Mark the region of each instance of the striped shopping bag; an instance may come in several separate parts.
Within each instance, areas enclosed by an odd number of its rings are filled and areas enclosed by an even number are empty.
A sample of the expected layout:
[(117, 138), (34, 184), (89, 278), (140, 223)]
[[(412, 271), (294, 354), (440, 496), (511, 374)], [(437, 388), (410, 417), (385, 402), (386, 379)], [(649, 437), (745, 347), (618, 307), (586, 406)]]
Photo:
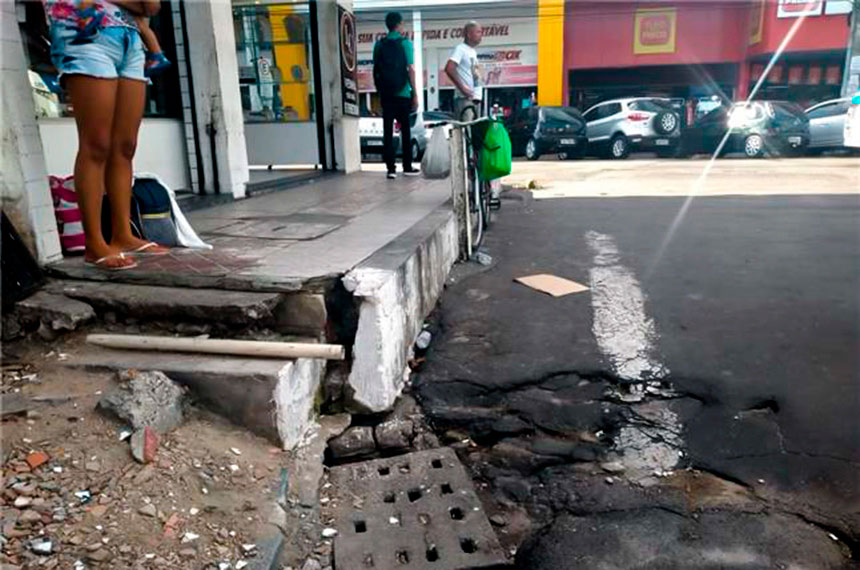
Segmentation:
[(77, 201), (77, 197), (74, 187), (74, 176), (63, 177), (49, 176), (50, 189), (53, 198), (54, 210), (60, 236), (62, 249), (65, 255), (71, 255), (83, 253), (85, 249), (85, 238), (83, 229), (81, 213)]

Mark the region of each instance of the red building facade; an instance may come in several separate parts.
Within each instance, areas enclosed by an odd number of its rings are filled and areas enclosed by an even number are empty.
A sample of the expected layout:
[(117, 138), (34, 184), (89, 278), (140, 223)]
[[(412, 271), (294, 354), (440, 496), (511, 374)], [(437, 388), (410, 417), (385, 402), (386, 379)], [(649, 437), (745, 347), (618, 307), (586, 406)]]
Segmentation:
[(838, 96), (848, 37), (850, 3), (840, 0), (687, 0), (648, 2), (637, 1), (573, 0), (567, 2), (565, 16), (565, 92), (569, 104), (583, 108), (606, 98), (644, 95), (700, 99), (716, 96), (736, 100), (747, 96), (786, 37), (794, 29), (794, 34), (761, 87), (757, 98), (790, 100), (805, 104)]

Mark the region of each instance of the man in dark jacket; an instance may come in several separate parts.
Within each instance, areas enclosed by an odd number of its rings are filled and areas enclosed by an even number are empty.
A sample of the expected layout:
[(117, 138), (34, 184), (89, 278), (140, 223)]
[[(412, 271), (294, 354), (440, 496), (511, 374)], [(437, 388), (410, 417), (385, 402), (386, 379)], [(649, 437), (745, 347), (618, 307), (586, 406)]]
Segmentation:
[(395, 120), (399, 123), (402, 150), (403, 174), (412, 177), (420, 172), (412, 166), (412, 148), (410, 114), (418, 108), (418, 97), (415, 88), (415, 73), (413, 63), (413, 43), (403, 36), (403, 18), (398, 12), (391, 12), (386, 15), (386, 26), (389, 33), (375, 44), (373, 53), (375, 85), (380, 96), (383, 112), (383, 153), (387, 168), (387, 179), (396, 179), (395, 155), (396, 151), (393, 136), (393, 124)]

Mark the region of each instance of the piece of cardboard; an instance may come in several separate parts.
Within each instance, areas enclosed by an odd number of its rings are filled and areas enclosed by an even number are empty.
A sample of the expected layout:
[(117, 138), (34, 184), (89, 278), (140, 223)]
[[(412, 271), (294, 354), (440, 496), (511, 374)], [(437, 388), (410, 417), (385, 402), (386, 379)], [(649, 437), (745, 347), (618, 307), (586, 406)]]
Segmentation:
[(590, 289), (586, 286), (571, 280), (548, 274), (538, 274), (516, 278), (515, 281), (527, 286), (538, 291), (546, 293), (554, 297), (559, 297), (588, 290)]

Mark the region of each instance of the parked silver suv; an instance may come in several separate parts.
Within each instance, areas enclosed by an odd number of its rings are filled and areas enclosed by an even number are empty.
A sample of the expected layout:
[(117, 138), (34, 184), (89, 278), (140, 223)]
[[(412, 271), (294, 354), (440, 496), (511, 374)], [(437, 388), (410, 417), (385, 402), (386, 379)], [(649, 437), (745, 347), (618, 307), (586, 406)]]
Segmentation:
[(669, 100), (654, 98), (629, 98), (601, 102), (587, 110), (584, 115), (587, 125), (588, 149), (618, 159), (626, 158), (631, 151), (643, 150), (656, 151), (660, 157), (670, 157), (675, 155), (680, 139), (681, 122), (680, 117), (671, 107)]

